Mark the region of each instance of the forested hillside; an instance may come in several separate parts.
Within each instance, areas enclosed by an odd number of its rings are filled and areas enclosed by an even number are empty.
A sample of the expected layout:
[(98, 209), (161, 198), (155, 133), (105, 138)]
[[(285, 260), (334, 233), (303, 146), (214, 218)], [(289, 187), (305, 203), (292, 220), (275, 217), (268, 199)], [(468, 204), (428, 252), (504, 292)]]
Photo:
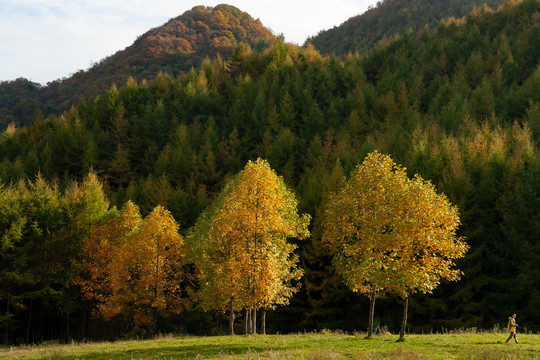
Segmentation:
[(381, 41), (389, 41), (394, 37), (404, 34), (408, 31), (415, 33), (425, 27), (436, 29), (441, 20), (451, 18), (459, 19), (469, 14), (473, 9), (487, 6), (496, 10), (505, 0), (384, 0), (378, 2), (376, 6), (369, 9), (365, 13), (352, 17), (339, 26), (323, 31), (307, 40), (315, 45), (316, 49), (323, 54), (347, 55), (349, 52), (365, 54), (374, 48)]
[(28, 124), (40, 111), (46, 115), (59, 114), (84, 98), (91, 98), (110, 88), (112, 84), (124, 84), (130, 76), (140, 81), (153, 79), (159, 72), (166, 72), (174, 76), (198, 66), (204, 58), (218, 56), (227, 57), (242, 42), (260, 50), (266, 48), (275, 40), (275, 36), (262, 25), (260, 21), (232, 6), (223, 4), (213, 7), (197, 6), (157, 28), (152, 29), (142, 35), (130, 46), (98, 62), (87, 70), (81, 70), (67, 78), (52, 81), (45, 86), (23, 79), (0, 83), (0, 128), (4, 129), (9, 123), (14, 122), (19, 126)]
[[(365, 56), (351, 55), (343, 59), (321, 56), (311, 45), (304, 48), (278, 41), (263, 52), (242, 44), (226, 59), (204, 60), (201, 66), (179, 77), (161, 74), (152, 81), (138, 82), (132, 78), (93, 100), (83, 101), (62, 115), (36, 119), (31, 125), (21, 128), (9, 127), (0, 138), (0, 177), (4, 183), (2, 197), (12, 196), (16, 190), (7, 191), (9, 184), (41, 174), (42, 180), (68, 189), (71, 179), (81, 180), (93, 169), (102, 183), (110, 203), (121, 208), (129, 199), (138, 205), (144, 218), (159, 204), (170, 210), (184, 235), (227, 182), (251, 159), (264, 158), (296, 193), (300, 213), (312, 214), (311, 237), (297, 244), (304, 275), (301, 288), (288, 305), (268, 314), (268, 331), (286, 332), (328, 328), (347, 330), (366, 329), (367, 300), (347, 290), (332, 268), (329, 256), (321, 243), (321, 210), (328, 196), (369, 152), (376, 149), (406, 167), (410, 177), (416, 173), (429, 180), (460, 209), (461, 233), (471, 248), (458, 266), (465, 274), (460, 283), (444, 283), (431, 294), (411, 297), (409, 322), (411, 331), (439, 331), (452, 328), (505, 326), (509, 313), (517, 312), (528, 330), (539, 330), (540, 282), (540, 149), (540, 0), (507, 1), (498, 12), (480, 8), (461, 20), (448, 20), (430, 31), (410, 32)], [(60, 259), (47, 257), (47, 247), (40, 246), (39, 224), (33, 247), (2, 242), (0, 273), (8, 274), (15, 267), (33, 280), (20, 285), (18, 277), (3, 277), (0, 286), (0, 320), (11, 338), (39, 339), (46, 331), (53, 336), (84, 334), (82, 318), (90, 312), (73, 282), (75, 273), (49, 272), (32, 276), (36, 270), (29, 261), (42, 251), (41, 261), (78, 263), (68, 252), (59, 252)], [(190, 315), (161, 319), (164, 331), (181, 329), (194, 333), (210, 333), (225, 325), (221, 315), (199, 313), (190, 308)], [(377, 322), (397, 330), (402, 310), (391, 297), (376, 309)], [(88, 336), (101, 336), (93, 319)], [(17, 230), (14, 224), (5, 222), (2, 231)], [(109, 325), (108, 329), (116, 336), (123, 329)], [(50, 324), (48, 329), (28, 326), (37, 323)], [(59, 298), (70, 307), (56, 307)]]

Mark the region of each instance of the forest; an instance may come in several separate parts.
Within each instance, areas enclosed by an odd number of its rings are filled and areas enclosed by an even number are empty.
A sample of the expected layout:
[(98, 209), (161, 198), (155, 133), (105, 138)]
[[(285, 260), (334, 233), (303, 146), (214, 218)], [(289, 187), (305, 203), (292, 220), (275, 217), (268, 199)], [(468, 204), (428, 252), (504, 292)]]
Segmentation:
[(431, 1), (417, 0), (383, 0), (377, 2), (376, 6), (372, 6), (364, 13), (352, 17), (339, 26), (326, 30), (322, 30), (316, 35), (308, 38), (307, 42), (311, 42), (321, 54), (329, 54), (334, 53), (340, 56), (358, 52), (365, 55), (380, 44), (385, 44), (390, 40), (410, 30), (416, 32), (425, 28), (437, 28), (440, 21), (449, 18), (459, 19), (467, 15), (476, 8), (485, 7), (496, 9), (503, 4), (505, 0), (435, 0)]
[[(168, 211), (179, 225), (180, 236), (185, 237), (198, 219), (249, 160), (264, 158), (298, 198), (298, 213), (311, 215), (310, 236), (294, 243), (303, 275), (289, 304), (267, 312), (267, 331), (281, 333), (327, 329), (353, 330), (366, 328), (369, 299), (347, 289), (321, 242), (323, 210), (336, 187), (375, 149), (407, 168), (407, 175), (426, 178), (459, 209), (461, 223), (458, 232), (471, 248), (456, 265), (464, 274), (459, 282), (444, 282), (430, 294), (416, 294), (409, 299), (409, 331), (425, 332), (474, 327), (486, 329), (505, 325), (509, 313), (518, 312), (521, 326), (536, 332), (540, 327), (540, 241), (540, 184), (537, 180), (540, 173), (540, 0), (507, 1), (496, 11), (480, 7), (461, 19), (444, 20), (436, 27), (405, 34), (363, 55), (353, 53), (342, 59), (334, 55), (321, 55), (311, 43), (301, 47), (278, 40), (269, 48), (260, 50), (241, 42), (228, 58), (205, 59), (200, 66), (175, 76), (162, 72), (149, 82), (130, 79), (93, 98), (87, 98), (60, 115), (38, 116), (27, 126), (9, 125), (0, 138), (1, 219), (2, 237), (0, 257), (0, 330), (5, 342), (33, 342), (53, 338), (113, 338), (131, 335), (120, 320), (99, 318), (81, 293), (81, 286), (75, 281), (80, 271), (82, 245), (77, 234), (85, 227), (69, 218), (88, 210), (76, 207), (90, 173), (95, 175), (102, 186), (103, 198), (118, 210), (131, 202), (137, 206), (141, 219), (147, 219), (159, 205)], [(208, 334), (226, 332), (227, 316), (219, 311), (205, 311), (186, 298), (185, 311), (158, 319), (156, 330)], [(402, 301), (393, 295), (377, 302), (376, 322), (394, 331), (400, 327)], [(5, 205), (13, 200), (28, 211), (18, 223), (13, 216), (17, 207)], [(194, 274), (193, 265), (186, 264), (186, 274)], [(103, 332), (105, 322), (110, 333)]]

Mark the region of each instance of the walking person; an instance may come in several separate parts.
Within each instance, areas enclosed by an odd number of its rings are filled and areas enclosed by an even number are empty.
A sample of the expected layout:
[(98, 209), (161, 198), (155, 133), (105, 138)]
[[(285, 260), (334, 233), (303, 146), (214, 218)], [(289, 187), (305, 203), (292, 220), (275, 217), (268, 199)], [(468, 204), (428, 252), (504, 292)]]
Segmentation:
[(513, 315), (509, 317), (508, 321), (507, 330), (508, 330), (510, 334), (508, 338), (505, 343), (509, 343), (507, 342), (513, 337), (517, 345), (519, 342), (517, 339), (517, 329), (518, 325), (516, 322), (516, 314), (514, 313)]

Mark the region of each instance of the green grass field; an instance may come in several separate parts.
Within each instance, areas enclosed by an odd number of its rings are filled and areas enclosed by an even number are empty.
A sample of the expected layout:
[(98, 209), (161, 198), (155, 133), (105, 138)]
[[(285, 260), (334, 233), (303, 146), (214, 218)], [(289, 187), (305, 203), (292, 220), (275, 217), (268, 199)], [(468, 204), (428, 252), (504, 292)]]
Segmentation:
[(307, 359), (311, 360), (328, 359), (540, 359), (540, 335), (518, 334), (520, 344), (504, 344), (507, 334), (491, 332), (481, 333), (467, 332), (452, 334), (407, 335), (405, 343), (396, 343), (397, 335), (380, 335), (367, 340), (364, 334), (351, 335), (324, 331), (320, 333), (289, 335), (217, 336), (211, 337), (167, 336), (151, 340), (140, 340), (94, 343), (76, 343), (61, 345), (41, 345), (0, 348), (0, 359)]

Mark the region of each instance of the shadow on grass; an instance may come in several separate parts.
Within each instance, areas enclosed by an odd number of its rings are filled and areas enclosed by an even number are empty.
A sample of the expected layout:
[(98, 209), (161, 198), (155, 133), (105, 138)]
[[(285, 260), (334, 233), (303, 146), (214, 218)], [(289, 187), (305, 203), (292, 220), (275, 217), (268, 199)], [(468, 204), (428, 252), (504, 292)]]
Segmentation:
[(477, 341), (472, 343), (472, 344), (479, 345), (504, 345), (506, 344), (502, 341)]
[[(254, 353), (262, 353), (268, 350), (273, 350), (272, 348), (264, 346), (251, 346), (247, 347), (236, 344), (229, 345), (223, 344), (221, 345), (199, 345), (157, 346), (140, 349), (114, 351), (104, 351), (85, 352), (84, 354), (62, 355), (61, 359), (97, 359), (101, 360), (110, 359), (160, 359), (164, 358), (169, 359), (173, 358), (186, 359), (194, 359), (198, 357), (206, 358), (222, 355), (235, 355), (244, 354), (249, 352)], [(55, 358), (53, 353), (52, 358)]]

